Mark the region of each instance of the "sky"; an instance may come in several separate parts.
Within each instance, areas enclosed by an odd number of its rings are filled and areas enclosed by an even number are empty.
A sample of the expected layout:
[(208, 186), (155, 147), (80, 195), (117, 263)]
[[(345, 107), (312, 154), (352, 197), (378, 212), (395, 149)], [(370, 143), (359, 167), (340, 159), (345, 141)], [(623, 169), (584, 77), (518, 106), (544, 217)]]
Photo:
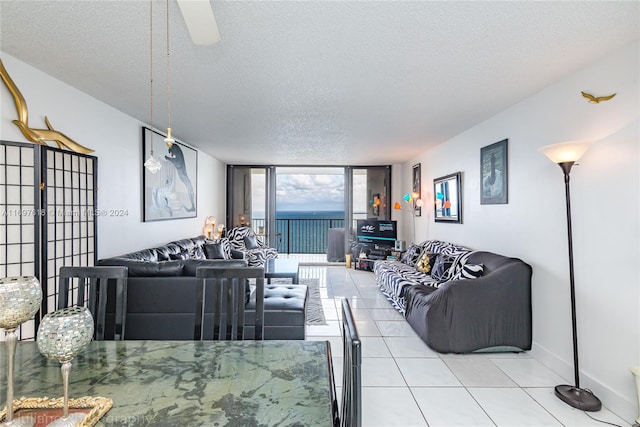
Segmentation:
[[(342, 170), (336, 171), (325, 171), (316, 175), (311, 167), (306, 174), (296, 170), (291, 173), (277, 171), (276, 185), (276, 211), (344, 211), (344, 174)], [(254, 217), (264, 214), (264, 175), (260, 175), (252, 180), (253, 207)], [(366, 206), (366, 180), (357, 174), (354, 178), (354, 197), (356, 206)]]
[(298, 174), (278, 174), (276, 188), (276, 209), (279, 211), (344, 211), (344, 175), (320, 175)]

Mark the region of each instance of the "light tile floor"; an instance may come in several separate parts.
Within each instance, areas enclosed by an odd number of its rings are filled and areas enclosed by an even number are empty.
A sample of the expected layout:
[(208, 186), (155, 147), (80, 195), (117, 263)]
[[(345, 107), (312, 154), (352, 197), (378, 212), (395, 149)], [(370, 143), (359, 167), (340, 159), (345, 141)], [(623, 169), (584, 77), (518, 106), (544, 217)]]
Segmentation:
[[(327, 340), (331, 343), (337, 386), (342, 382), (342, 348), (339, 311), (342, 298), (349, 298), (362, 342), (363, 354), (362, 374), (363, 426), (555, 426), (603, 426), (582, 412), (563, 403), (553, 395), (553, 387), (558, 383), (571, 383), (548, 369), (525, 353), (454, 355), (436, 353), (426, 346), (397, 311), (393, 309), (379, 291), (371, 272), (348, 269), (343, 266), (300, 266), (301, 277), (319, 278), (327, 326), (307, 326), (307, 340)], [(600, 412), (592, 413), (595, 418), (623, 426), (630, 426), (604, 407)]]

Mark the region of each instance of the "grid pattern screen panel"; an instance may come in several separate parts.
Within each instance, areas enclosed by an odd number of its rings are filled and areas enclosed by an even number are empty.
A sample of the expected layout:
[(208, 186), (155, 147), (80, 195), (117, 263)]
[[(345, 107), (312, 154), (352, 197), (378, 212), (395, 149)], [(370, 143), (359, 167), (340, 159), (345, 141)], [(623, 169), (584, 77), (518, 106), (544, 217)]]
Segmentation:
[[(43, 270), (47, 282), (46, 291), (47, 300), (46, 313), (56, 309), (58, 292), (58, 273), (61, 266), (93, 266), (95, 262), (95, 208), (96, 158), (75, 153), (54, 149), (47, 149), (45, 157), (45, 187), (44, 204), (47, 211), (44, 238), (46, 245), (46, 263)], [(77, 291), (74, 286), (72, 293)]]
[[(37, 225), (40, 219), (40, 214), (37, 189), (37, 147), (32, 144), (11, 143), (2, 141), (0, 147), (0, 277), (25, 276), (39, 276), (37, 234)], [(20, 326), (19, 333), (20, 339), (34, 339), (36, 324), (32, 319)], [(4, 333), (0, 339), (4, 339)]]

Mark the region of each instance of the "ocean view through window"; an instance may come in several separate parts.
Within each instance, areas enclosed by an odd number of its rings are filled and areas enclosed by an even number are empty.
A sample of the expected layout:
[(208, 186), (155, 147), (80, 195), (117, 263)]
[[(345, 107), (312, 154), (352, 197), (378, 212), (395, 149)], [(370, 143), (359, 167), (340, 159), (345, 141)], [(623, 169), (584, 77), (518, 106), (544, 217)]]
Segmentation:
[[(389, 215), (388, 198), (389, 167), (366, 167), (256, 166), (229, 166), (228, 221), (232, 226), (250, 225), (263, 241), (283, 254), (327, 254), (327, 260), (340, 260), (349, 250), (356, 221), (362, 219), (387, 219)], [(344, 240), (344, 249), (338, 246), (342, 240)]]

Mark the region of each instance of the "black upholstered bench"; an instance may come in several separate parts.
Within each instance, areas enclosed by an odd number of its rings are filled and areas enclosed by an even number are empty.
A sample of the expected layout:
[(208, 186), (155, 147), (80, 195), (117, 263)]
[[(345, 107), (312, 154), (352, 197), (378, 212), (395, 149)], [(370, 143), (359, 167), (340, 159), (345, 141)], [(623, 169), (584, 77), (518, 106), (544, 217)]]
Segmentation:
[[(294, 284), (271, 284), (265, 286), (265, 307), (264, 330), (264, 339), (269, 340), (305, 340), (305, 312), (307, 297), (307, 286)], [(253, 298), (246, 306), (247, 311), (253, 311), (255, 308), (255, 301)]]

